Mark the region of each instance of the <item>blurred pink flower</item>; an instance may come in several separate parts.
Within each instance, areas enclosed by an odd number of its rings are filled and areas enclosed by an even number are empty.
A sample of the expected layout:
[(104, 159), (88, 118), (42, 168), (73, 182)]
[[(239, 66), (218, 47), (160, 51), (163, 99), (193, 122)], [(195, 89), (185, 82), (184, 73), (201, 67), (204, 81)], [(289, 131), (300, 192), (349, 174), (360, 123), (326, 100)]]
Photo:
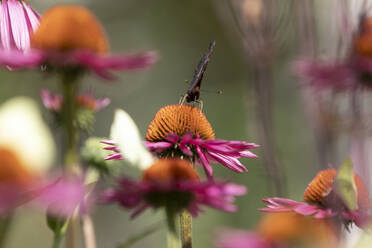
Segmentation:
[[(214, 139), (206, 140), (200, 138), (198, 134), (194, 135), (192, 132), (188, 132), (182, 137), (181, 137), (174, 133), (170, 133), (166, 136), (165, 141), (155, 142), (150, 142), (146, 141), (145, 144), (150, 151), (157, 155), (161, 156), (162, 153), (166, 153), (168, 149), (175, 149), (179, 148), (184, 155), (196, 158), (196, 163), (204, 168), (206, 174), (210, 179), (213, 175), (213, 170), (210, 163), (219, 163), (232, 170), (240, 173), (249, 171), (246, 168), (238, 159), (242, 157), (251, 158), (257, 158), (258, 156), (248, 150), (260, 147), (259, 145), (242, 141), (234, 141)], [(115, 153), (106, 158), (107, 160), (114, 159), (121, 159), (122, 157), (119, 152), (114, 143), (109, 141), (105, 141), (105, 144), (110, 145), (105, 150), (111, 150)]]
[(39, 19), (40, 17), (38, 13), (22, 0), (2, 0), (0, 8), (0, 36), (1, 42), (0, 46), (2, 51), (17, 51), (17, 53), (22, 53), (27, 52), (30, 48), (30, 36), (32, 35), (39, 25)]
[(217, 241), (215, 241), (217, 247), (222, 248), (273, 248), (277, 247), (275, 246), (264, 238), (255, 232), (239, 230), (225, 230), (219, 234), (218, 237)]
[(320, 90), (329, 89), (337, 91), (341, 91), (345, 90), (350, 89), (354, 86), (357, 81), (356, 75), (352, 65), (345, 63), (341, 63), (338, 61), (331, 61), (309, 60), (301, 60), (294, 63), (294, 70), (297, 75), (305, 82), (316, 89)]
[(129, 208), (134, 208), (135, 210), (131, 217), (133, 217), (141, 213), (148, 208), (168, 207), (178, 211), (182, 209), (187, 209), (195, 218), (201, 210), (202, 205), (230, 212), (238, 210), (233, 204), (235, 197), (246, 193), (246, 189), (244, 186), (231, 183), (224, 183), (212, 181), (200, 182), (196, 171), (188, 161), (179, 159), (160, 159), (148, 169), (145, 170), (142, 181), (135, 181), (125, 177), (118, 181), (118, 186), (112, 189), (105, 191), (103, 195), (103, 201), (107, 203), (118, 202), (122, 207)]
[(20, 184), (16, 182), (9, 181), (0, 183), (0, 215), (5, 215), (11, 213), (16, 208), (27, 203), (48, 210), (51, 214), (68, 217), (74, 214), (76, 210), (82, 214), (88, 210), (89, 206), (85, 200), (85, 186), (83, 181), (79, 179), (67, 178), (61, 177), (54, 180), (47, 180), (39, 178), (38, 180), (33, 180), (26, 184)]
[[(100, 77), (107, 80), (113, 80), (115, 78), (111, 71), (120, 70), (129, 70), (145, 68), (155, 63), (156, 57), (155, 53), (151, 52), (147, 52), (133, 55), (112, 55), (108, 53), (108, 42), (100, 24), (89, 10), (79, 6), (69, 5), (60, 5), (50, 9), (44, 14), (39, 26), (31, 38), (31, 49), (24, 53), (16, 50), (12, 50), (0, 51), (0, 64), (6, 65), (15, 68), (38, 68), (45, 65), (49, 68), (53, 69), (57, 67), (64, 70), (73, 68), (77, 72), (87, 71), (92, 72)], [(19, 3), (19, 1), (12, 0), (9, 2)]]
[[(90, 109), (95, 112), (96, 112), (109, 105), (111, 101), (107, 98), (95, 99), (92, 94), (93, 93), (88, 93), (82, 94), (77, 97), (76, 100), (78, 107)], [(63, 96), (60, 94), (53, 94), (49, 91), (45, 89), (42, 89), (41, 94), (41, 98), (45, 107), (50, 110), (55, 111), (53, 112), (58, 112), (61, 110), (63, 102)]]

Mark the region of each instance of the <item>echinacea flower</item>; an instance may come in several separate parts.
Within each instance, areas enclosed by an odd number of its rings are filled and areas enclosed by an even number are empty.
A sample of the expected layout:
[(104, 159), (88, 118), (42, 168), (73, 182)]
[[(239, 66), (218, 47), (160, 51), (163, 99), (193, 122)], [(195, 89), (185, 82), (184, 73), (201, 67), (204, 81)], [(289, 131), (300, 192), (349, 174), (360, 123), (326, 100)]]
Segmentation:
[(338, 236), (336, 229), (332, 225), (325, 220), (315, 219), (307, 216), (303, 216), (295, 213), (273, 213), (264, 215), (259, 222), (257, 227), (254, 231), (242, 230), (226, 230), (220, 231), (220, 235), (216, 242), (217, 247), (222, 248), (275, 248), (279, 247), (284, 248), (289, 248), (294, 247), (298, 248), (302, 247), (311, 248), (334, 248), (339, 247)]
[(360, 28), (354, 38), (350, 46), (351, 53), (346, 57), (342, 59), (329, 59), (328, 61), (309, 59), (305, 59), (298, 61), (294, 64), (294, 71), (301, 79), (316, 89), (321, 90), (332, 90), (337, 92), (351, 90), (360, 87), (367, 89), (371, 89), (372, 67), (372, 47), (371, 43), (372, 39), (372, 17), (365, 18), (365, 17), (360, 20)]
[(104, 202), (109, 203), (117, 202), (124, 208), (135, 209), (132, 216), (136, 216), (149, 208), (159, 208), (163, 207), (178, 212), (186, 208), (193, 216), (197, 216), (202, 205), (231, 212), (236, 211), (236, 207), (233, 203), (235, 196), (246, 194), (246, 187), (230, 183), (224, 183), (211, 181), (201, 182), (197, 172), (188, 161), (175, 158), (159, 159), (150, 167), (143, 172), (142, 181), (136, 181), (125, 177), (119, 180), (117, 186), (106, 191), (103, 196)]
[(43, 65), (47, 65), (51, 68), (72, 68), (76, 71), (90, 71), (103, 78), (110, 80), (115, 78), (109, 70), (128, 70), (148, 67), (155, 62), (155, 58), (154, 53), (149, 52), (141, 54), (124, 56), (115, 56), (108, 54), (109, 48), (109, 44), (104, 31), (101, 25), (93, 14), (85, 8), (73, 5), (60, 5), (51, 8), (44, 13), (40, 21), (40, 24), (31, 38), (31, 49), (27, 52), (21, 55), (18, 51), (0, 52), (0, 63), (8, 65), (15, 68), (20, 67), (38, 67)]
[[(104, 108), (110, 104), (110, 99), (108, 98), (95, 99), (92, 93), (88, 92), (90, 93), (80, 94), (76, 99), (76, 103), (77, 107), (91, 110), (94, 112), (96, 112)], [(41, 98), (43, 103), (46, 108), (54, 112), (60, 112), (62, 108), (63, 100), (63, 96), (60, 94), (54, 94), (49, 91), (50, 90), (43, 89), (41, 92)]]
[(39, 14), (28, 5), (25, 1), (21, 0), (2, 0), (0, 8), (0, 50), (5, 51), (11, 51), (15, 50), (21, 52), (21, 53), (26, 52), (30, 49), (30, 37), (35, 31), (39, 25)]
[(50, 207), (50, 212), (56, 214), (67, 216), (72, 214), (79, 204), (84, 201), (84, 184), (72, 178), (54, 177), (47, 176), (47, 171), (50, 167), (55, 153), (54, 143), (51, 134), (42, 120), (39, 112), (34, 102), (27, 98), (19, 97), (7, 101), (0, 106), (0, 215), (6, 214), (12, 211), (17, 207), (32, 200), (34, 204), (45, 207), (54, 206), (59, 208)]
[[(203, 166), (207, 176), (211, 178), (214, 173), (210, 163), (219, 163), (232, 170), (239, 173), (246, 172), (246, 168), (238, 159), (242, 157), (253, 158), (257, 158), (257, 156), (249, 150), (259, 147), (257, 144), (240, 141), (234, 141), (215, 139), (215, 135), (211, 126), (205, 116), (198, 108), (189, 105), (181, 104), (176, 105), (171, 105), (161, 108), (156, 114), (149, 126), (146, 135), (146, 140), (145, 144), (149, 150), (161, 158), (166, 157), (178, 157), (189, 160)], [(120, 159), (119, 151), (113, 147), (114, 154), (110, 158)]]
[(345, 199), (339, 185), (336, 184), (337, 171), (333, 169), (329, 169), (319, 172), (306, 189), (304, 195), (304, 203), (288, 199), (275, 197), (262, 200), (266, 203), (267, 207), (260, 210), (264, 212), (294, 212), (303, 215), (308, 215), (319, 219), (328, 218), (341, 220), (346, 226), (351, 223), (355, 223), (357, 226), (362, 227), (367, 223), (370, 218), (369, 213), (370, 202), (369, 201), (367, 189), (362, 180), (356, 173), (352, 174), (352, 185), (348, 185), (348, 193), (355, 191), (356, 195), (351, 197), (353, 204), (349, 204), (347, 199)]

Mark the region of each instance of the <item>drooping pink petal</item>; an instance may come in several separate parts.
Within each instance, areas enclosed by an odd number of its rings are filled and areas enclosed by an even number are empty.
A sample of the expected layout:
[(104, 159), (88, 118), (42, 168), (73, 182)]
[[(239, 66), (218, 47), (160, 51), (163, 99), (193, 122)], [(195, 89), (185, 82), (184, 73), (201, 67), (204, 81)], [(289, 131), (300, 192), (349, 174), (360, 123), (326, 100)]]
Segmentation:
[(15, 48), (15, 46), (11, 28), (11, 24), (10, 19), (8, 7), (8, 1), (1, 1), (1, 6), (0, 11), (1, 9), (0, 16), (0, 30), (2, 49), (8, 51)]
[(11, 29), (14, 41), (16, 48), (22, 51), (29, 49), (30, 45), (30, 31), (27, 24), (25, 15), (23, 7), (20, 1), (14, 0), (7, 0), (8, 4), (9, 18), (10, 16)]
[(209, 178), (207, 179), (212, 179), (213, 177), (213, 170), (206, 155), (203, 153), (199, 146), (197, 146), (196, 149), (198, 156), (203, 167), (207, 177)]
[(40, 15), (26, 3), (24, 2), (22, 2), (23, 7), (25, 11), (26, 19), (28, 26), (29, 31), (30, 29), (30, 33), (36, 32), (34, 31), (39, 27), (40, 21), (39, 23)]

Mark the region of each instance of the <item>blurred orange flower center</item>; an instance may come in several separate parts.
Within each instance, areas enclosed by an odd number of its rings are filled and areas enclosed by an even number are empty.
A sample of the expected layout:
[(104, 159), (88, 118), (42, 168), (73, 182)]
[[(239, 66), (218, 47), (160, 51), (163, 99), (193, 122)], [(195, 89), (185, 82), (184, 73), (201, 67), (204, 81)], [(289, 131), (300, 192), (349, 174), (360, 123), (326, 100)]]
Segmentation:
[(31, 174), (25, 167), (22, 163), (20, 158), (11, 150), (5, 147), (0, 147), (0, 183), (10, 183), (21, 184), (21, 185), (29, 183), (31, 178)]
[(354, 43), (356, 51), (361, 55), (372, 56), (372, 19), (371, 17), (366, 19), (362, 22), (361, 27), (360, 33), (355, 39)]
[(167, 159), (160, 159), (155, 162), (151, 167), (144, 171), (142, 179), (145, 181), (157, 181), (161, 182), (178, 181), (198, 181), (199, 177), (197, 171), (193, 167), (191, 163), (186, 160), (179, 159), (173, 158)]
[(105, 33), (101, 25), (93, 14), (85, 8), (79, 6), (69, 5), (60, 5), (47, 10), (41, 18), (39, 27), (31, 38), (31, 47), (36, 49), (60, 51), (87, 50), (98, 53), (103, 53), (109, 51), (108, 42)]
[(203, 113), (197, 108), (189, 105), (181, 104), (176, 104), (163, 107), (157, 112), (154, 118), (150, 124), (147, 131), (146, 136), (147, 141), (154, 142), (160, 141), (164, 140), (166, 136), (170, 133), (174, 133), (181, 137), (188, 132), (193, 132), (191, 133), (197, 134), (203, 139), (214, 139), (215, 137), (213, 130), (210, 124)]

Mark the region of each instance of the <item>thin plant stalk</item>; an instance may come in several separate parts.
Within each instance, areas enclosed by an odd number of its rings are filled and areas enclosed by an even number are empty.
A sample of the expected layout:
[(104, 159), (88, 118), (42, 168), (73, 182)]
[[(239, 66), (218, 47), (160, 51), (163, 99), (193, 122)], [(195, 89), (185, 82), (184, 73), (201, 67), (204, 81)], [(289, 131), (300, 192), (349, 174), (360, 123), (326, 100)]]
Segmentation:
[(271, 191), (277, 195), (282, 196), (286, 194), (286, 189), (284, 173), (280, 167), (276, 151), (273, 120), (273, 109), (272, 105), (273, 97), (273, 88), (270, 65), (266, 66), (262, 65), (253, 65), (253, 81), (255, 94), (257, 121), (257, 126), (259, 133), (260, 142), (265, 149), (263, 151), (264, 166), (268, 174), (271, 185)]
[[(62, 74), (62, 79), (63, 93), (64, 99), (62, 111), (63, 111), (63, 118), (66, 134), (67, 141), (65, 153), (64, 158), (64, 162), (65, 168), (67, 175), (75, 175), (79, 173), (79, 168), (78, 147), (79, 131), (76, 125), (76, 98), (78, 86), (77, 77), (78, 76), (73, 73), (66, 72)], [(78, 237), (79, 224), (76, 218), (72, 216), (66, 233), (66, 248), (76, 248), (76, 244)]]
[(180, 232), (181, 238), (182, 248), (192, 248), (192, 217), (190, 213), (186, 210), (185, 209), (181, 211), (180, 216)]
[(95, 235), (94, 224), (90, 215), (86, 215), (82, 217), (83, 228), (83, 232), (85, 244), (85, 248), (96, 248), (96, 240)]
[(10, 227), (13, 219), (11, 215), (3, 218), (0, 218), (0, 248), (2, 248), (6, 247), (6, 242), (9, 232)]
[(52, 248), (60, 248), (61, 243), (63, 236), (60, 232), (55, 232), (54, 235)]
[(177, 229), (177, 214), (175, 210), (171, 208), (166, 208), (167, 228), (167, 248), (180, 248), (181, 246), (179, 237)]

